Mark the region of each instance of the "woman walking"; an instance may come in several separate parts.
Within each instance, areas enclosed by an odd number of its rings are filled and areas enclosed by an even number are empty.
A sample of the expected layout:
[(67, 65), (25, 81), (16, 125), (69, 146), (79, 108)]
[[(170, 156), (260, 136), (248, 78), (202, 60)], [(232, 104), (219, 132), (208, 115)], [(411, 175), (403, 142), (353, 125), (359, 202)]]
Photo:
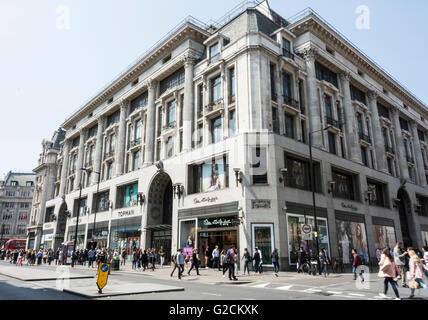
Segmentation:
[(390, 284), (395, 294), (396, 298), (395, 300), (401, 300), (395, 283), (393, 278), (396, 278), (397, 274), (400, 274), (400, 271), (396, 265), (393, 257), (392, 257), (388, 248), (382, 250), (381, 260), (379, 263), (380, 270), (378, 275), (380, 278), (384, 278), (384, 293), (378, 294), (383, 298), (387, 298), (386, 293), (387, 295), (388, 289), (388, 284)]
[(409, 266), (410, 278), (411, 281), (409, 286), (411, 290), (411, 294), (409, 298), (414, 298), (415, 289), (417, 289), (418, 285), (421, 287), (428, 293), (428, 287), (423, 280), (424, 276), (424, 270), (428, 271), (428, 267), (422, 263), (421, 259), (418, 256), (414, 250), (410, 250), (409, 253), (410, 258), (409, 262)]
[(244, 253), (242, 259), (242, 261), (243, 259), (245, 264), (244, 267), (244, 276), (246, 270), (249, 276), (250, 275), (249, 268), (249, 264), (251, 261), (251, 257), (250, 253), (249, 253), (247, 248), (244, 249)]
[(190, 273), (195, 267), (198, 276), (200, 275), (199, 272), (199, 258), (198, 251), (197, 249), (193, 249), (192, 254), (192, 265), (189, 271), (188, 270), (188, 275), (190, 275)]
[(278, 250), (275, 248), (271, 255), (273, 266), (274, 264), (274, 273), (276, 277), (278, 277), (279, 267), (279, 257)]
[(328, 272), (327, 271), (328, 264), (330, 263), (329, 258), (324, 248), (321, 248), (319, 255), (320, 262), (321, 264), (322, 276), (327, 277)]
[(142, 254), (142, 258), (141, 256), (143, 271), (145, 271), (148, 267), (148, 255), (146, 250), (144, 250)]
[(226, 250), (223, 249), (221, 253), (221, 258), (220, 260), (222, 268), (223, 278), (225, 277), (225, 274), (228, 269), (227, 261)]

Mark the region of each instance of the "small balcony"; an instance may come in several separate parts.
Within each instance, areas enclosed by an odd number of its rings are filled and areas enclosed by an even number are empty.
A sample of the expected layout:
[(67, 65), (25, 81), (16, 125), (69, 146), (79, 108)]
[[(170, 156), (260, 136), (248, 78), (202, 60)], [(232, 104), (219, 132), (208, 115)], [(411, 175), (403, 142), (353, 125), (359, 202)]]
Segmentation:
[(285, 104), (295, 109), (300, 110), (300, 105), (299, 101), (296, 100), (288, 96), (284, 95), (283, 96), (284, 100), (284, 104)]
[(132, 149), (133, 148), (141, 145), (141, 140), (142, 142), (141, 138), (136, 138), (138, 139), (135, 139), (131, 141), (130, 142), (128, 148), (128, 149)]
[(340, 128), (341, 126), (341, 125), (340, 121), (336, 120), (331, 117), (326, 117), (326, 121), (327, 125), (328, 125), (332, 126), (336, 128)]
[(370, 144), (372, 144), (372, 140), (371, 137), (363, 133), (359, 133), (359, 136), (360, 140), (364, 141)]
[(415, 163), (414, 158), (409, 155), (406, 155), (407, 162), (414, 164)]
[(393, 148), (389, 146), (385, 146), (385, 150), (386, 152), (391, 154), (395, 154), (395, 152)]
[(166, 131), (172, 129), (173, 129), (177, 126), (177, 122), (175, 121), (171, 121), (173, 122), (168, 123), (162, 127), (162, 131)]
[(114, 157), (114, 152), (115, 154), (114, 150), (111, 150), (105, 153), (104, 154), (104, 160), (106, 160), (110, 158)]
[(223, 98), (219, 99), (210, 103), (206, 106), (205, 105), (206, 112), (210, 113), (218, 110), (222, 110), (224, 107), (223, 102)]
[(283, 48), (282, 51), (282, 55), (286, 57), (287, 58), (294, 60), (294, 56), (295, 57), (293, 53), (292, 53), (287, 49)]

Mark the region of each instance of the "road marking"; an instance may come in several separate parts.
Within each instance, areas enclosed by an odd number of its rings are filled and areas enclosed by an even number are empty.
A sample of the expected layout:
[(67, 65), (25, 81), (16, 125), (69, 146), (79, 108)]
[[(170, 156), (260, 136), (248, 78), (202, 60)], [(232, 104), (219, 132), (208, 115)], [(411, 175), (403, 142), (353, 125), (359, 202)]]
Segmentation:
[(334, 295), (339, 295), (343, 294), (343, 292), (329, 291), (326, 292)]
[(303, 292), (314, 293), (321, 292), (323, 291), (319, 289), (315, 289), (311, 288), (309, 289), (303, 290)]
[(286, 291), (290, 290), (293, 286), (291, 284), (290, 286), (286, 286), (275, 288), (277, 290), (282, 290)]
[(365, 295), (363, 294), (349, 293), (347, 294), (351, 296), (361, 297), (365, 297)]
[(266, 283), (264, 283), (252, 286), (254, 288), (263, 288), (269, 285), (270, 284), (272, 283), (270, 282)]
[(219, 297), (223, 295), (220, 294), (210, 293), (205, 292), (201, 293), (204, 295), (219, 296)]

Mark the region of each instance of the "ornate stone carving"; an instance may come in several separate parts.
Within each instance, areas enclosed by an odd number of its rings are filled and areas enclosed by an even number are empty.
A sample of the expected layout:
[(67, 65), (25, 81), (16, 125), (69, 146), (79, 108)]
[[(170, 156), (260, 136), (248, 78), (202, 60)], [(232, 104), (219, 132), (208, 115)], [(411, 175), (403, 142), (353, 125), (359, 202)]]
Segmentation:
[(302, 56), (306, 61), (307, 62), (312, 62), (314, 61), (316, 56), (318, 53), (318, 49), (317, 49), (314, 47), (308, 47), (299, 52), (298, 54)]
[(127, 108), (129, 107), (130, 103), (130, 101), (126, 99), (122, 99), (120, 102), (121, 109), (122, 108), (128, 109)]
[(343, 81), (347, 81), (349, 82), (351, 78), (351, 73), (346, 71), (339, 73), (339, 78)]
[(147, 79), (144, 83), (144, 84), (148, 89), (149, 90), (154, 90), (156, 88), (157, 82), (156, 80), (151, 79)]
[(185, 66), (185, 67), (190, 66), (194, 66), (196, 64), (197, 58), (197, 57), (191, 54), (185, 54), (181, 59)]
[(379, 95), (377, 92), (373, 90), (369, 90), (367, 93), (367, 95), (368, 99), (372, 101), (375, 100), (376, 100)]
[(252, 200), (252, 208), (255, 209), (271, 209), (271, 201), (269, 200), (263, 200), (257, 199), (259, 200)]

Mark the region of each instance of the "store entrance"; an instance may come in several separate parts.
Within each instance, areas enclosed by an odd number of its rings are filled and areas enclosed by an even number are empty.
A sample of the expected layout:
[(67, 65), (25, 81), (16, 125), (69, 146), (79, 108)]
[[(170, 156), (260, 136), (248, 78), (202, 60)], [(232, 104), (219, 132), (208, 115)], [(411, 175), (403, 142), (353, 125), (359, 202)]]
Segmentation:
[[(158, 251), (159, 251), (162, 246), (165, 253), (165, 264), (169, 264), (171, 260), (171, 249), (172, 237), (172, 233), (171, 229), (166, 231), (152, 231), (152, 235), (151, 237), (152, 241), (151, 244), (151, 248), (155, 248)], [(157, 255), (157, 263), (160, 263), (160, 259), (159, 252)]]
[[(198, 245), (199, 254), (201, 258), (201, 267), (212, 267), (212, 252), (218, 244), (220, 253), (223, 249), (226, 250), (230, 249), (231, 246), (238, 248), (238, 229), (214, 229), (212, 230), (205, 230), (199, 232), (198, 242), (199, 246)], [(205, 259), (207, 246), (208, 246), (208, 260)]]

